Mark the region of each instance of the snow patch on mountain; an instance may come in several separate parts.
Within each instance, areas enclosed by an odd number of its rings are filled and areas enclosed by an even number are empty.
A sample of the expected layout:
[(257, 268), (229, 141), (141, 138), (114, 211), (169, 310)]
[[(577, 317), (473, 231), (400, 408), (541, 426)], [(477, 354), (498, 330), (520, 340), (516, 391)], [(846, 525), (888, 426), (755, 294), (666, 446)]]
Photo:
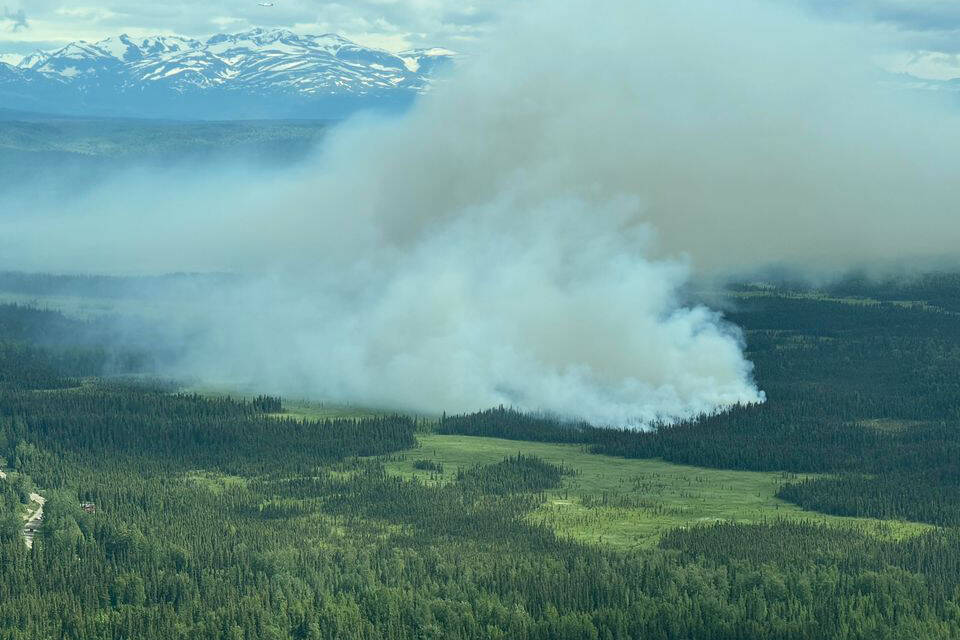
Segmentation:
[[(411, 50), (397, 54), (361, 46), (336, 34), (300, 35), (285, 29), (256, 29), (234, 34), (218, 34), (204, 41), (173, 35), (136, 39), (124, 34), (92, 43), (77, 41), (54, 51), (36, 52), (20, 59), (0, 62), (6, 69), (0, 76), (0, 99), (32, 103), (19, 105), (35, 108), (49, 96), (71, 111), (100, 113), (112, 109), (123, 114), (180, 117), (250, 117), (262, 111), (288, 116), (334, 117), (342, 112), (384, 104), (409, 102), (413, 97), (428, 90), (435, 75), (455, 60), (456, 53), (440, 48)], [(30, 85), (17, 87), (18, 81)]]

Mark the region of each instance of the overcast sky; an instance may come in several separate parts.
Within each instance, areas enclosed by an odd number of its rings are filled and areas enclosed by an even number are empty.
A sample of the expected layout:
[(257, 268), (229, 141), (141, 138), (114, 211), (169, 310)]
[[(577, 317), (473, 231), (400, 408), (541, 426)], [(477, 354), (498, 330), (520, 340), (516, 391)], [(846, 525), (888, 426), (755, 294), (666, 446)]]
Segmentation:
[[(77, 39), (92, 41), (123, 32), (135, 37), (164, 33), (203, 37), (220, 32), (235, 32), (254, 27), (284, 27), (303, 33), (336, 32), (360, 43), (396, 51), (412, 47), (439, 46), (467, 52), (511, 5), (532, 0), (383, 0), (274, 0), (275, 7), (260, 7), (257, 0), (177, 0), (145, 2), (141, 0), (79, 0), (78, 4), (57, 0), (0, 0), (0, 53), (27, 53), (36, 49), (49, 49)], [(930, 77), (960, 77), (960, 0), (771, 0), (771, 2), (802, 2), (807, 9), (832, 20), (863, 22), (888, 35), (896, 52), (889, 65)], [(636, 0), (655, 2), (666, 0)]]

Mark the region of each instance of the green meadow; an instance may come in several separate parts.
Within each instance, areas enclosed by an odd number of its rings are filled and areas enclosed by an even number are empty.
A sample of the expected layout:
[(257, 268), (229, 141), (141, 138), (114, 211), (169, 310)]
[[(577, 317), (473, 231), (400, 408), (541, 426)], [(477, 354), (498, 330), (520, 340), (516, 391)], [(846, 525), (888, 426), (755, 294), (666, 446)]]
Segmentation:
[[(385, 463), (389, 472), (405, 477), (415, 477), (428, 484), (448, 482), (456, 477), (457, 470), (499, 462), (511, 454), (535, 455), (549, 462), (561, 463), (577, 471), (578, 475), (565, 477), (560, 488), (546, 492), (544, 504), (529, 517), (548, 524), (562, 536), (621, 549), (646, 548), (657, 544), (661, 534), (673, 528), (720, 521), (755, 523), (781, 518), (851, 527), (885, 538), (903, 538), (931, 529), (927, 524), (832, 516), (805, 510), (774, 497), (781, 483), (809, 477), (790, 474), (721, 470), (679, 465), (657, 460), (625, 459), (589, 453), (583, 446), (525, 442), (489, 438), (427, 434), (418, 436), (420, 447), (389, 458)], [(443, 473), (416, 470), (413, 465), (416, 460), (429, 460), (443, 464)]]

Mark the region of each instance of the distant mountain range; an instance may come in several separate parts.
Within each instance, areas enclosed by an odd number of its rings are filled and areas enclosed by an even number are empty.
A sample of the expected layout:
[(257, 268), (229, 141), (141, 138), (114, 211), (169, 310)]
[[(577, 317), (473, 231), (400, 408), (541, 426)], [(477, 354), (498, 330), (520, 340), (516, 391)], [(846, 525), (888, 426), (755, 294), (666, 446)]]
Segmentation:
[(443, 49), (417, 49), (397, 54), (365, 47), (336, 35), (302, 36), (287, 30), (255, 29), (241, 33), (216, 35), (204, 41), (175, 36), (136, 39), (123, 35), (92, 43), (78, 41), (55, 51), (33, 53), (14, 65), (0, 61), (0, 106), (10, 109), (84, 116), (208, 119), (311, 118), (339, 118), (361, 109), (397, 110), (404, 107), (429, 88), (436, 73), (451, 65), (457, 54)]

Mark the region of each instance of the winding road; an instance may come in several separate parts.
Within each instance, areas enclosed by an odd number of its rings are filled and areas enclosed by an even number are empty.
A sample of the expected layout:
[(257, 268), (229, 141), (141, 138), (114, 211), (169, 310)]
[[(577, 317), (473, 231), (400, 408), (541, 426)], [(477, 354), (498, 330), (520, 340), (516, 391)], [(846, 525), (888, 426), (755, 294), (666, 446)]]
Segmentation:
[[(44, 497), (36, 493), (31, 493), (30, 496), (31, 503), (35, 503), (39, 506), (32, 512), (23, 517), (25, 521), (23, 531), (26, 547), (32, 548), (35, 535), (42, 522), (44, 505), (46, 501)], [(7, 474), (0, 469), (0, 480), (7, 478)]]
[(38, 505), (37, 509), (33, 513), (27, 517), (24, 527), (23, 533), (27, 547), (32, 548), (35, 535), (42, 522), (44, 505), (46, 501), (44, 497), (36, 493), (30, 493), (30, 500)]

